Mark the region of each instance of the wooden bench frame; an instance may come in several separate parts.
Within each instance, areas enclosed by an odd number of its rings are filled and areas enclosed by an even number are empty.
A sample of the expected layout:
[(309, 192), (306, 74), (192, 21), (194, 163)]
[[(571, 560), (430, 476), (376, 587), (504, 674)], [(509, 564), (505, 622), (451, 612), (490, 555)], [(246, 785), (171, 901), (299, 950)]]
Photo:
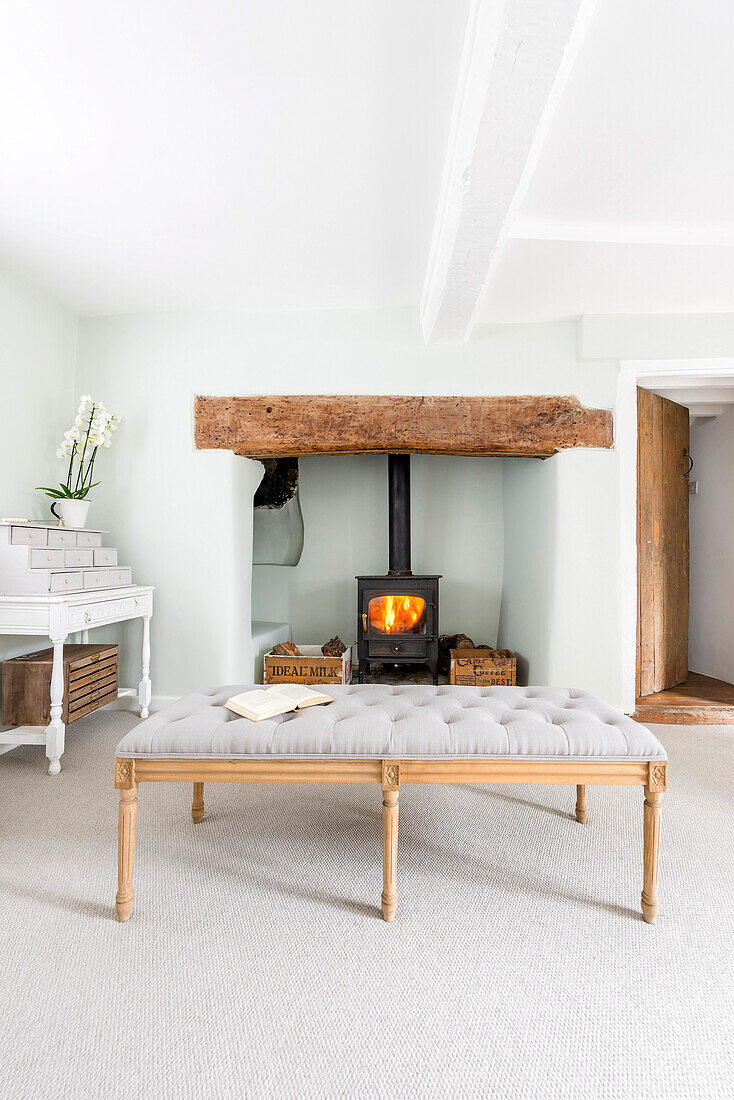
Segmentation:
[(396, 882), (399, 792), (402, 783), (562, 784), (577, 785), (575, 816), (584, 825), (588, 817), (586, 785), (640, 785), (644, 786), (642, 917), (652, 925), (658, 914), (658, 867), (662, 795), (667, 790), (667, 765), (665, 761), (619, 762), (596, 760), (505, 760), (289, 759), (275, 757), (267, 760), (178, 758), (115, 758), (115, 787), (120, 791), (118, 841), (118, 889), (116, 897), (117, 921), (128, 921), (134, 904), (133, 874), (138, 783), (143, 782), (193, 782), (192, 819), (200, 824), (204, 813), (204, 786), (205, 782), (276, 783), (352, 782), (380, 784), (383, 798), (383, 872), (382, 911), (385, 921), (394, 921), (397, 904)]

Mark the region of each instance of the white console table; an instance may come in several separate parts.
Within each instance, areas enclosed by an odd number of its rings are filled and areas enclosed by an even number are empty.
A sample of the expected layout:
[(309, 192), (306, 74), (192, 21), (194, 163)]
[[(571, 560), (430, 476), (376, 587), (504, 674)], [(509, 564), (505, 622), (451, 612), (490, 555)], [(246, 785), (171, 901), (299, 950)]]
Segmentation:
[(153, 587), (130, 585), (96, 592), (88, 591), (64, 595), (0, 595), (0, 634), (49, 637), (54, 650), (50, 695), (50, 721), (47, 727), (22, 726), (0, 733), (0, 753), (6, 752), (20, 744), (44, 744), (49, 762), (48, 773), (54, 776), (61, 771), (60, 759), (64, 750), (65, 726), (61, 719), (64, 687), (63, 646), (69, 634), (82, 633), (82, 641), (87, 642), (89, 629), (139, 618), (143, 620), (141, 661), (142, 673), (138, 694), (141, 717), (147, 718), (151, 698), (149, 625), (152, 615)]

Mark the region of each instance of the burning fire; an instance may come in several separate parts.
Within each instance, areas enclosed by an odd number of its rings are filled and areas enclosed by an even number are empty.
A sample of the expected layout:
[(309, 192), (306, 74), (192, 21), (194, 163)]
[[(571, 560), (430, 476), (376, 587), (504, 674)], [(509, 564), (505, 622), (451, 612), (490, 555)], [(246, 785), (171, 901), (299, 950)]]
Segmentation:
[(376, 631), (389, 634), (410, 633), (414, 631), (417, 625), (424, 615), (425, 601), (422, 597), (406, 595), (386, 595), (381, 597), (370, 599), (368, 612), (370, 625)]

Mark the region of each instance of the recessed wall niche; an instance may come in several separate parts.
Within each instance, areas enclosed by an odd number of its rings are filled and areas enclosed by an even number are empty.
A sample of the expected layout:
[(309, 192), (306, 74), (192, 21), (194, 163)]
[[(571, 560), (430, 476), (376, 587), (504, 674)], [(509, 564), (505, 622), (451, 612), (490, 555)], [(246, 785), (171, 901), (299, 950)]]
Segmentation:
[[(387, 455), (304, 458), (299, 461), (298, 497), (303, 519), (303, 551), (297, 565), (253, 564), (252, 616), (259, 623), (277, 623), (282, 635), (286, 623), (295, 642), (322, 643), (337, 632), (346, 644), (356, 641), (356, 574), (386, 572), (388, 565)], [(504, 545), (501, 459), (413, 455), (412, 460), (412, 566), (414, 573), (441, 573), (441, 631), (467, 633), (481, 642), (496, 643), (501, 598)]]

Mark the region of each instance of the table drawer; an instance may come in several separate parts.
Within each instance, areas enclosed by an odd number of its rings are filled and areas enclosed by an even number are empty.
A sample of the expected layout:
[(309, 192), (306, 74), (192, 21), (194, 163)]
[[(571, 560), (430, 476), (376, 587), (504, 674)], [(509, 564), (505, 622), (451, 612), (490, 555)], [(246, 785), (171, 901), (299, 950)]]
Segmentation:
[(91, 549), (75, 549), (65, 551), (65, 559), (64, 564), (68, 567), (91, 567), (94, 563), (93, 557), (94, 551)]
[(109, 578), (109, 570), (105, 569), (96, 569), (92, 570), (84, 570), (82, 574), (83, 578), (83, 585), (84, 589), (90, 589), (108, 587), (110, 583)]
[(96, 624), (152, 614), (152, 592), (146, 592), (133, 595), (127, 595), (117, 598), (104, 599), (98, 602), (91, 603), (85, 607), (73, 606), (69, 607), (69, 630), (81, 630)]
[(19, 526), (11, 526), (11, 544), (17, 545), (44, 546), (47, 544), (47, 530), (43, 528)]
[(95, 567), (102, 566), (117, 566), (117, 549), (101, 547), (93, 549), (93, 563)]
[(109, 569), (109, 583), (111, 586), (124, 585), (130, 585), (132, 580), (131, 572), (132, 574), (131, 567), (122, 567), (118, 568)]
[(66, 563), (64, 559), (64, 551), (60, 549), (36, 548), (31, 548), (29, 552), (31, 568), (40, 568), (59, 567), (63, 568)]
[(83, 587), (82, 574), (78, 572), (51, 572), (49, 582), (49, 591), (54, 593), (70, 591), (80, 591)]
[(48, 530), (48, 545), (52, 547), (76, 547), (77, 535), (76, 531), (57, 528)]
[(76, 546), (84, 548), (90, 548), (101, 547), (102, 543), (102, 536), (101, 532), (93, 532), (80, 530), (76, 532)]

